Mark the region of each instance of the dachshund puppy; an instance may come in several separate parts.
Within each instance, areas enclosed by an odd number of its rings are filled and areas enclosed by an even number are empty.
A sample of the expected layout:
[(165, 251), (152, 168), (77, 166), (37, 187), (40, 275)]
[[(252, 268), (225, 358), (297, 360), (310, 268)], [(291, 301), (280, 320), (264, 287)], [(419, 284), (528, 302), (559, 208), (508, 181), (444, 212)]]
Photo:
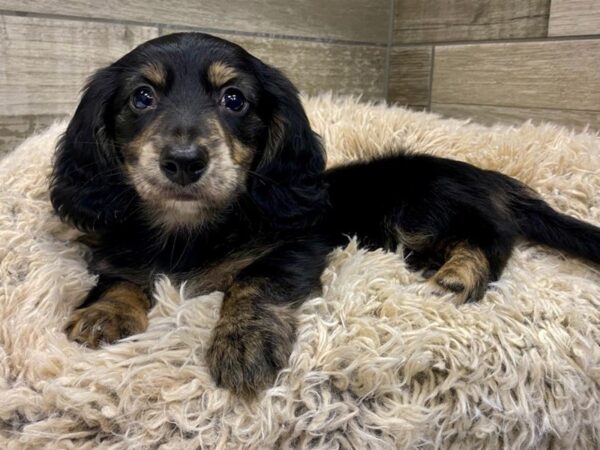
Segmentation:
[(220, 315), (206, 357), (214, 381), (240, 395), (251, 396), (272, 383), (278, 371), (285, 366), (295, 340), (295, 311), (301, 302), (320, 287), (320, 277), (331, 249), (345, 242), (345, 235), (356, 234), (365, 246), (392, 249), (402, 244), (412, 267), (437, 270), (429, 282), (439, 291), (454, 293), (459, 301), (480, 299), (489, 283), (500, 275), (517, 239), (526, 238), (600, 263), (600, 229), (555, 212), (532, 191), (514, 179), (456, 161), (397, 152), (394, 156), (325, 171), (324, 150), (309, 124), (294, 86), (285, 76), (232, 43), (200, 33), (180, 33), (151, 40), (95, 74), (89, 81), (77, 110), (56, 150), (51, 186), (51, 202), (60, 217), (87, 233), (93, 251), (89, 269), (99, 275), (98, 283), (68, 320), (66, 331), (70, 339), (93, 348), (145, 330), (148, 310), (152, 305), (150, 293), (155, 274), (166, 273), (177, 282), (186, 281), (195, 295), (221, 289), (225, 293)]

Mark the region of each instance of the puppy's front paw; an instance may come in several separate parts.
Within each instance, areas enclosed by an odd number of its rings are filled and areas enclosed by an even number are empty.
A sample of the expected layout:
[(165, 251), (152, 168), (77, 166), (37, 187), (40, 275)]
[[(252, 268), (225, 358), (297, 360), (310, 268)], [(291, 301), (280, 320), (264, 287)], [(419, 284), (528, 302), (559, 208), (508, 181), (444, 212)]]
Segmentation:
[(142, 306), (129, 302), (125, 299), (117, 297), (104, 297), (91, 305), (74, 311), (69, 318), (65, 330), (69, 339), (92, 348), (97, 348), (102, 343), (112, 343), (118, 340), (145, 330), (148, 324), (146, 309)]
[(222, 317), (214, 330), (212, 342), (207, 353), (207, 360), (211, 374), (217, 385), (228, 389), (238, 395), (248, 398), (252, 398), (260, 391), (272, 385), (279, 371), (286, 366), (295, 340), (295, 321), (293, 316), (286, 312), (273, 311), (276, 308), (269, 308), (261, 314), (260, 318), (253, 317), (245, 319)]

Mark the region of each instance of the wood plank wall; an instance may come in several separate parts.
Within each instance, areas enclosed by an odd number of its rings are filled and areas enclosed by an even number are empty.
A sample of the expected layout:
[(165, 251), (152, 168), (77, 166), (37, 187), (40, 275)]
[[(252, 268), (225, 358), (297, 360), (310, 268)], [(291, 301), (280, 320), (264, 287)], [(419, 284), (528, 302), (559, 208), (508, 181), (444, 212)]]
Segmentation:
[(393, 0), (306, 0), (295, 2), (284, 0), (176, 0), (104, 0), (0, 0), (0, 154), (9, 150), (34, 131), (72, 113), (85, 79), (95, 70), (113, 61), (140, 43), (157, 36), (181, 30), (193, 30), (211, 33), (239, 43), (264, 60), (284, 70), (301, 89), (310, 94), (330, 90), (340, 94), (357, 94), (368, 100), (385, 98), (386, 88), (386, 61)]
[(576, 128), (582, 128), (589, 124), (592, 129), (600, 130), (600, 0), (433, 0), (425, 2), (418, 0), (394, 0), (393, 44), (391, 48), (388, 101), (428, 109), (450, 117), (465, 118), (472, 117), (476, 121), (488, 124), (499, 122), (519, 123), (528, 119), (557, 122)]
[(147, 39), (177, 31), (194, 30), (215, 34), (238, 43), (266, 61), (284, 70), (302, 91), (312, 94), (330, 90), (338, 94), (361, 95), (364, 100), (383, 100), (460, 118), (471, 117), (483, 123), (553, 120), (579, 129), (588, 125), (600, 131), (600, 0), (343, 0), (305, 0), (293, 3), (287, 0), (130, 0), (126, 1), (64, 0), (0, 0), (0, 154), (10, 149), (32, 132), (72, 113), (86, 77)]

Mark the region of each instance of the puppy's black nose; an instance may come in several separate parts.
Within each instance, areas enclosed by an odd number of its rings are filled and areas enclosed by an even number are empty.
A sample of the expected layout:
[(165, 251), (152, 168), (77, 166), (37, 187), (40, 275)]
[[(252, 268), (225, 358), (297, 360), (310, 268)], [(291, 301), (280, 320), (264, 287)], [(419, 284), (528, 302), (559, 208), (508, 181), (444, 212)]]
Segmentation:
[(191, 145), (174, 145), (165, 147), (161, 153), (159, 165), (161, 170), (169, 180), (183, 186), (193, 183), (200, 179), (208, 163), (208, 154), (207, 149), (193, 144)]

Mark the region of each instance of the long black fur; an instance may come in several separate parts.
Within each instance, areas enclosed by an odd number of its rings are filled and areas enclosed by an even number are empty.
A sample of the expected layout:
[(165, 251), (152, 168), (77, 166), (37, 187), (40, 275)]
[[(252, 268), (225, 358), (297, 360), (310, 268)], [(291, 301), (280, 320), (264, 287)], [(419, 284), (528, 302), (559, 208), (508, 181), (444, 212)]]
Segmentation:
[[(99, 284), (81, 307), (90, 308), (112, 284), (125, 280), (149, 289), (156, 273), (166, 273), (203, 291), (222, 288), (226, 293), (222, 315), (207, 356), (215, 381), (239, 393), (251, 393), (266, 386), (285, 363), (293, 340), (293, 324), (281, 308), (294, 308), (319, 286), (328, 251), (346, 241), (346, 235), (357, 235), (365, 247), (394, 249), (402, 242), (415, 266), (441, 267), (455, 244), (465, 242), (484, 253), (489, 268), (488, 282), (499, 278), (515, 243), (520, 239), (532, 240), (600, 264), (600, 229), (555, 211), (523, 184), (506, 176), (457, 161), (395, 151), (392, 156), (325, 171), (324, 150), (311, 128), (294, 86), (282, 73), (258, 60), (234, 44), (202, 34), (186, 33), (159, 38), (144, 44), (93, 76), (57, 149), (51, 183), (51, 202), (60, 217), (94, 236), (92, 271), (101, 275)], [(143, 203), (124, 171), (123, 142), (138, 135), (145, 126), (144, 118), (132, 119), (120, 112), (127, 101), (122, 89), (138, 66), (148, 61), (158, 61), (191, 74), (186, 77), (169, 71), (167, 82), (198, 83), (195, 78), (210, 61), (224, 61), (253, 76), (258, 87), (252, 107), (253, 121), (231, 117), (223, 119), (223, 126), (240, 141), (256, 149), (245, 190), (209, 226), (171, 230), (159, 229), (142, 215)], [(178, 111), (194, 109), (185, 96), (172, 101), (173, 112), (168, 119), (176, 123), (183, 120)], [(181, 90), (206, 101), (208, 94), (199, 94), (193, 83)], [(405, 236), (421, 236), (420, 244), (413, 249), (403, 240)], [(229, 278), (217, 269), (231, 267)], [(470, 300), (477, 300), (484, 291), (474, 292)], [(246, 259), (252, 261), (236, 266), (233, 262)], [(239, 309), (239, 322), (231, 314)], [(198, 72), (187, 70), (198, 65)]]
[(120, 157), (111, 139), (112, 129), (110, 103), (118, 86), (117, 71), (111, 67), (98, 71), (87, 85), (80, 103), (65, 133), (59, 142), (54, 164), (51, 198), (52, 204), (62, 218), (68, 220), (82, 230), (105, 230), (125, 220), (134, 209), (135, 194), (132, 188), (128, 185), (120, 168)]
[(518, 181), (497, 172), (477, 168), (464, 162), (418, 154), (397, 153), (393, 156), (333, 169), (326, 174), (333, 214), (329, 217), (331, 228), (349, 234), (357, 234), (366, 246), (392, 249), (401, 243), (399, 230), (409, 233), (420, 233), (431, 237), (431, 241), (426, 249), (407, 249), (418, 251), (439, 250), (454, 242), (466, 241), (483, 250), (491, 266), (491, 281), (498, 279), (516, 242), (520, 240), (527, 240), (562, 250), (571, 255), (600, 263), (600, 228), (557, 212), (530, 189)]

